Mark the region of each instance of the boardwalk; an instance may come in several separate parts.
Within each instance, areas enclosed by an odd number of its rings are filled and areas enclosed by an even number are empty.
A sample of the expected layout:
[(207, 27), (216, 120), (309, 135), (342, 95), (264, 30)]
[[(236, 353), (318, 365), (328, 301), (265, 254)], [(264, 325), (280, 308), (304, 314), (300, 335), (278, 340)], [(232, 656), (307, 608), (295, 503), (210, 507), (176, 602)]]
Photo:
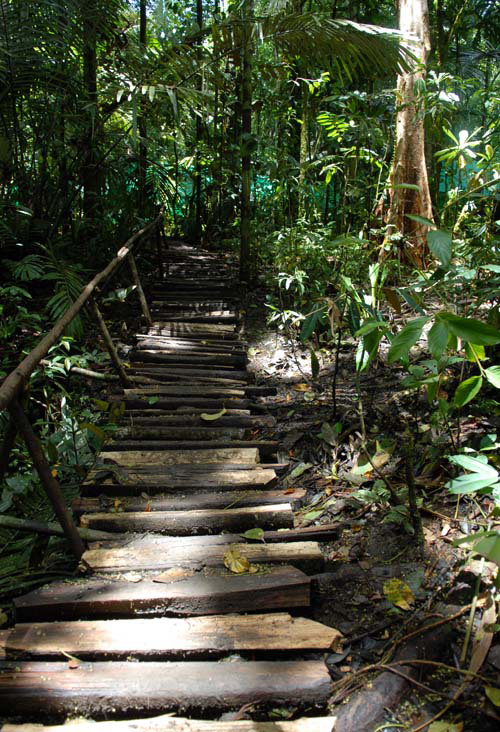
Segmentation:
[[(182, 732), (250, 732), (332, 732), (335, 718), (323, 716), (330, 693), (330, 678), (322, 657), (338, 642), (338, 632), (304, 616), (310, 603), (310, 574), (321, 570), (322, 556), (318, 543), (304, 540), (294, 528), (292, 507), (275, 471), (276, 442), (257, 438), (262, 427), (272, 427), (273, 418), (263, 412), (255, 397), (270, 391), (250, 384), (246, 369), (246, 349), (238, 334), (237, 289), (230, 264), (222, 257), (177, 244), (168, 250), (168, 278), (153, 287), (149, 300), (155, 324), (145, 333), (139, 334), (129, 358), (135, 387), (119, 390), (108, 398), (126, 406), (117, 433), (101, 452), (73, 508), (82, 526), (114, 533), (112, 538), (89, 546), (82, 559), (82, 575), (77, 580), (52, 584), (16, 600), (16, 627), (1, 632), (0, 715), (11, 722), (3, 731), (30, 730), (32, 722), (55, 724), (72, 715), (105, 721), (91, 730), (137, 729)], [(293, 722), (207, 721), (248, 704), (256, 711), (277, 707), (295, 707), (306, 716)], [(264, 542), (244, 538), (243, 532), (262, 528)]]

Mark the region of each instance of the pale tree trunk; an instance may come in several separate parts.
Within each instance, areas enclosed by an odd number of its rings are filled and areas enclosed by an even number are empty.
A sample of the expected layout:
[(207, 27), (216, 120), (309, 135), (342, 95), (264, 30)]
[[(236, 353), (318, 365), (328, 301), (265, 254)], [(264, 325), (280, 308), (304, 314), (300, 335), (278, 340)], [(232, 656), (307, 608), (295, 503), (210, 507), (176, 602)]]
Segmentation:
[(399, 25), (402, 33), (411, 35), (415, 42), (410, 48), (419, 61), (421, 66), (410, 73), (401, 74), (398, 78), (397, 89), (398, 110), (397, 114), (395, 151), (389, 181), (389, 207), (386, 219), (389, 236), (397, 231), (405, 235), (408, 241), (403, 251), (403, 256), (418, 266), (424, 265), (426, 254), (426, 227), (408, 218), (406, 214), (413, 214), (432, 220), (433, 216), (425, 154), (424, 120), (418, 113), (416, 105), (415, 83), (425, 78), (425, 65), (430, 48), (428, 4), (426, 0), (399, 0)]

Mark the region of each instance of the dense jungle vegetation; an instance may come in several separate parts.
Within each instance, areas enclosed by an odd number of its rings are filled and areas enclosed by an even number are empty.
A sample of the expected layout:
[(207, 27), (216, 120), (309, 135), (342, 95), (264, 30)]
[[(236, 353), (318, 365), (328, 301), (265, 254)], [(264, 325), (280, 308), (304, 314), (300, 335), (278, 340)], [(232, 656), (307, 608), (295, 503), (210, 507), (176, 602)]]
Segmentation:
[[(500, 564), (500, 536), (495, 523), (500, 512), (500, 297), (500, 7), (495, 0), (431, 0), (399, 0), (399, 6), (385, 0), (240, 0), (192, 0), (1, 0), (0, 9), (0, 379), (4, 378), (71, 304), (94, 273), (103, 268), (130, 234), (165, 209), (165, 235), (238, 254), (248, 313), (278, 332), (292, 354), (303, 354), (298, 395), (312, 409), (319, 389), (333, 395), (328, 418), (322, 414), (316, 433), (324, 448), (320, 470), (331, 478), (342, 476), (343, 444), (351, 450), (346, 480), (363, 504), (377, 505), (418, 545), (424, 541), (420, 514), (437, 500), (464, 530), (458, 539), (493, 563)], [(109, 358), (96, 340), (90, 314), (77, 318), (35, 373), (24, 399), (53, 469), (69, 501), (103, 440), (113, 429), (113, 414), (98, 420), (94, 388), (84, 378), (69, 377), (72, 367), (103, 369)], [(65, 576), (71, 566), (63, 540), (0, 528), (0, 591), (7, 599), (52, 577)], [(0, 456), (0, 516), (53, 519), (50, 507), (22, 442), (17, 440), (8, 465)], [(373, 417), (362, 393), (362, 381), (382, 373), (392, 381), (384, 398), (398, 412), (388, 429)], [(132, 287), (125, 277), (107, 296), (107, 312), (116, 324), (129, 318)], [(355, 387), (356, 435), (351, 434), (335, 392), (341, 374)], [(145, 252), (144, 272), (155, 270), (154, 246)], [(0, 414), (0, 431), (7, 432), (8, 414)], [(315, 507), (308, 520), (321, 520), (322, 510)], [(310, 465), (300, 461), (296, 477)]]

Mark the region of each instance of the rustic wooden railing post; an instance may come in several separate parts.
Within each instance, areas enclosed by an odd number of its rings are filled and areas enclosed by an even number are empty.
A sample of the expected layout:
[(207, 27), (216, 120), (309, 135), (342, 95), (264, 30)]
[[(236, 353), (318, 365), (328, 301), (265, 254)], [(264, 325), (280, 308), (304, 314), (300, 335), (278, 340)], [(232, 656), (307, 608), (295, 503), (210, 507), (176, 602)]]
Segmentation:
[(54, 510), (55, 514), (76, 557), (80, 559), (85, 549), (84, 544), (73, 521), (70, 513), (67, 508), (58, 482), (52, 474), (49, 464), (42, 449), (40, 442), (35, 434), (29, 421), (20, 404), (17, 400), (13, 400), (8, 408), (16, 427), (23, 437), (33, 462)]
[(92, 300), (92, 306), (93, 310), (100, 327), (104, 341), (112, 362), (119, 376), (122, 385), (129, 388), (133, 386), (132, 382), (127, 375), (123, 365), (119, 357), (104, 319), (100, 310), (95, 300)]
[(153, 323), (142, 285), (139, 275), (135, 259), (131, 252), (128, 257), (131, 271), (134, 283), (137, 289), (142, 310), (144, 316), (148, 326), (152, 326)]

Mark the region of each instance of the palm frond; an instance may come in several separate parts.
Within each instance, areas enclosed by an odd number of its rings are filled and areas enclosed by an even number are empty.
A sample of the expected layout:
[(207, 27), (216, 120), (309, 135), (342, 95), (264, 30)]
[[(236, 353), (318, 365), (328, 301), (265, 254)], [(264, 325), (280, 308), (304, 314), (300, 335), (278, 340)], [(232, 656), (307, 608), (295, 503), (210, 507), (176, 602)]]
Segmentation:
[(399, 32), (373, 25), (361, 24), (348, 20), (333, 19), (322, 13), (290, 14), (280, 13), (263, 20), (264, 39), (272, 40), (279, 49), (289, 57), (295, 58), (299, 48), (301, 56), (315, 62), (325, 62), (326, 58), (336, 66), (338, 70), (349, 75), (353, 73), (382, 73), (407, 72), (413, 67), (414, 58), (409, 48), (412, 41), (403, 39)]

